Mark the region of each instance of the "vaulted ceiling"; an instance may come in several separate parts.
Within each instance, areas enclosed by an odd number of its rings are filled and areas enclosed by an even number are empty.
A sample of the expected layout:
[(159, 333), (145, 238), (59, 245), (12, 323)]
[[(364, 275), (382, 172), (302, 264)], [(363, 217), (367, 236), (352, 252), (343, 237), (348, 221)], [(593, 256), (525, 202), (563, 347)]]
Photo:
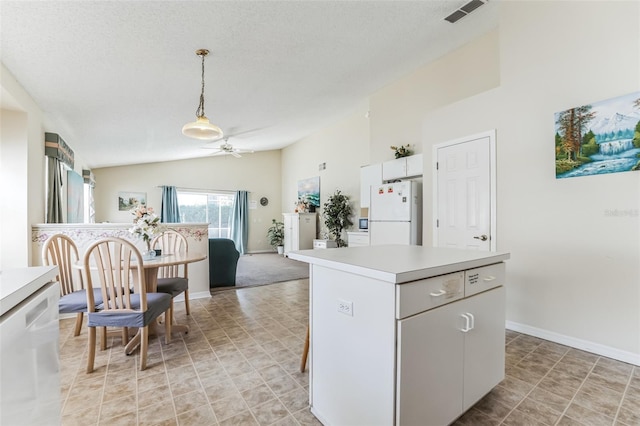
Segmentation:
[[(469, 1), (451, 0), (405, 1), (16, 1), (0, 1), (0, 60), (44, 111), (46, 131), (58, 133), (92, 168), (208, 156), (212, 151), (200, 148), (207, 143), (182, 136), (181, 127), (194, 119), (201, 88), (201, 62), (194, 52), (201, 47), (211, 50), (205, 61), (205, 111), (211, 122), (221, 127), (234, 147), (260, 151), (284, 147), (345, 116), (377, 90), (497, 26), (497, 4), (490, 1), (453, 25), (443, 19)], [(21, 108), (2, 90), (2, 108)], [(219, 146), (223, 140), (207, 145)]]

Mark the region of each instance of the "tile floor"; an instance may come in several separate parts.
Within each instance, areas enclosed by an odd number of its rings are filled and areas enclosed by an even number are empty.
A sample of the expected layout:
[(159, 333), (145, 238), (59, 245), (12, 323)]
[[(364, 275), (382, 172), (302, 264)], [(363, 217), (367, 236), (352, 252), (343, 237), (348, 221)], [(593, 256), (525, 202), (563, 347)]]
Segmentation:
[[(308, 374), (298, 372), (308, 316), (308, 279), (265, 286), (215, 292), (212, 298), (191, 300), (191, 316), (184, 315), (183, 304), (176, 304), (176, 318), (179, 323), (190, 325), (190, 333), (183, 336), (176, 335), (168, 346), (163, 339), (153, 338), (150, 343), (148, 368), (141, 373), (138, 369), (138, 355), (125, 356), (118, 337), (110, 338), (107, 351), (97, 351), (95, 372), (86, 375), (86, 333), (73, 337), (73, 319), (61, 320), (62, 425), (316, 425), (320, 424), (308, 410)], [(456, 425), (612, 425), (640, 426), (640, 368), (507, 330), (506, 339), (506, 379), (457, 421)]]

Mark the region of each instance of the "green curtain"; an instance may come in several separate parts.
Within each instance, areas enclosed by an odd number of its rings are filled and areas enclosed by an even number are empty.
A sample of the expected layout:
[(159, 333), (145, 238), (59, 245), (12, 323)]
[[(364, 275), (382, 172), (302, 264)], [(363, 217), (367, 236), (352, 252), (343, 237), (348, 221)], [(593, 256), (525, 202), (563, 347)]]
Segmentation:
[(231, 228), (230, 230), (231, 238), (234, 242), (238, 251), (241, 255), (245, 253), (247, 248), (248, 234), (248, 191), (237, 191), (236, 194), (232, 210), (231, 221)]
[(48, 157), (47, 183), (48, 187), (47, 198), (47, 202), (46, 223), (63, 223), (64, 221), (62, 210), (62, 188), (61, 165), (58, 159), (53, 157)]
[(177, 195), (177, 191), (175, 186), (162, 186), (161, 218), (161, 222), (166, 223), (180, 223), (180, 215), (178, 202)]

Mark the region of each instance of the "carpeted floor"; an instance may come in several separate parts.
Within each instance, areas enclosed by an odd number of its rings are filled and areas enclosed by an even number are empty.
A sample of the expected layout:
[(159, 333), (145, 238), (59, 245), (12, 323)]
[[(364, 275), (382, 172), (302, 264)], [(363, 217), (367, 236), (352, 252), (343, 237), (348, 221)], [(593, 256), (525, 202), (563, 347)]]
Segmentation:
[(250, 254), (241, 256), (238, 262), (236, 277), (236, 287), (244, 287), (268, 284), (305, 278), (309, 278), (309, 267), (307, 263), (296, 261), (275, 253), (261, 253), (257, 254)]

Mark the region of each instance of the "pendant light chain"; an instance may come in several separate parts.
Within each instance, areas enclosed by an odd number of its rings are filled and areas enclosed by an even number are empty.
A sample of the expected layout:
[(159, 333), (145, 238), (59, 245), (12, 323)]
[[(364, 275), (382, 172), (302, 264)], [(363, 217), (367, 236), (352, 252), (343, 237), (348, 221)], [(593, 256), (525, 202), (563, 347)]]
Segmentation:
[(205, 116), (204, 101), (204, 90), (205, 86), (204, 71), (204, 65), (205, 53), (201, 54), (202, 62), (201, 87), (201, 92), (199, 105), (196, 111), (196, 117), (200, 118), (204, 116)]

